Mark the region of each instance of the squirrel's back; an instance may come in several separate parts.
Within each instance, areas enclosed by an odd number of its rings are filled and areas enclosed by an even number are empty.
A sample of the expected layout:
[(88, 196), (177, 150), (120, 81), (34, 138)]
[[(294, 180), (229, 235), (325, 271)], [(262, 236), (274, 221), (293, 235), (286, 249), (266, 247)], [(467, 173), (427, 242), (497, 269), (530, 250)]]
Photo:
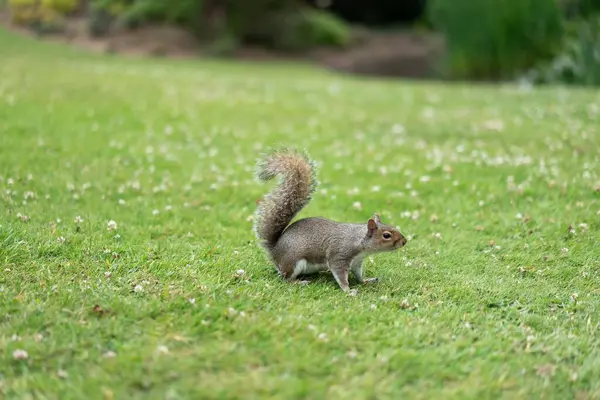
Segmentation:
[(309, 203), (316, 188), (317, 182), (315, 172), (315, 166), (306, 153), (297, 150), (284, 148), (271, 151), (263, 156), (258, 162), (256, 176), (260, 181), (268, 181), (279, 175), (281, 182), (259, 203), (255, 219), (255, 232), (263, 247), (271, 253), (282, 233), (297, 213)]
[(304, 259), (313, 264), (322, 264), (326, 262), (326, 257), (330, 250), (334, 248), (334, 252), (345, 257), (352, 258), (360, 252), (360, 242), (356, 240), (366, 235), (367, 231), (365, 224), (349, 223), (344, 223), (320, 217), (308, 217), (296, 221), (287, 227), (272, 250), (275, 259), (285, 261), (287, 259), (291, 262), (298, 259)]

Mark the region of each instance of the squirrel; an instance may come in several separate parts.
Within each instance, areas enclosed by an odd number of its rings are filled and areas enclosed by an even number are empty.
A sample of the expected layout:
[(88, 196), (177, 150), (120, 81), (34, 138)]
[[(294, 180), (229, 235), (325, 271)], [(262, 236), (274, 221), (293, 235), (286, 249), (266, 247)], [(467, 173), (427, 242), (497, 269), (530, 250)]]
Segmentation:
[(343, 291), (355, 296), (358, 290), (350, 290), (348, 278), (350, 270), (359, 284), (378, 282), (379, 278), (362, 278), (362, 259), (369, 254), (394, 251), (405, 246), (408, 240), (398, 229), (382, 222), (378, 214), (374, 213), (366, 223), (343, 223), (320, 217), (311, 217), (300, 219), (291, 224), (292, 219), (309, 203), (318, 184), (316, 177), (315, 164), (304, 151), (289, 148), (271, 149), (257, 161), (256, 175), (257, 181), (266, 182), (276, 177), (280, 178), (279, 184), (259, 202), (255, 215), (254, 230), (260, 245), (267, 253), (280, 275), (287, 281), (306, 284), (310, 281), (297, 279), (301, 276), (329, 270)]

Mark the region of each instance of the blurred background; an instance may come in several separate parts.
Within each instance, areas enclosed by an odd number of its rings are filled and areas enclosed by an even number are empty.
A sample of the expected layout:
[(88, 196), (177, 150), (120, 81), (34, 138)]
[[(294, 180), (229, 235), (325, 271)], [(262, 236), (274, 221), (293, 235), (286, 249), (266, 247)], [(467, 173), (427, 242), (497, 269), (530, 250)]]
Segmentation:
[(309, 61), (343, 72), (378, 76), (497, 82), (517, 80), (531, 84), (562, 83), (593, 86), (600, 84), (600, 0), (261, 0), (0, 0), (2, 23), (11, 28), (70, 42), (99, 52), (181, 57), (226, 57), (242, 61), (257, 60), (280, 60)]

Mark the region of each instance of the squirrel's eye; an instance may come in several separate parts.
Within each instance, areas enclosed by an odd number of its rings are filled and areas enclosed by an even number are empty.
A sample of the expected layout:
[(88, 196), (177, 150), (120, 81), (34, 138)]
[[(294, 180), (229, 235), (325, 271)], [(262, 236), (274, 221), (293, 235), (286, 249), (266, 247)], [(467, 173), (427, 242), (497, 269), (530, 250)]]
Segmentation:
[(389, 239), (393, 236), (388, 232), (384, 232), (383, 234), (383, 238), (385, 239)]

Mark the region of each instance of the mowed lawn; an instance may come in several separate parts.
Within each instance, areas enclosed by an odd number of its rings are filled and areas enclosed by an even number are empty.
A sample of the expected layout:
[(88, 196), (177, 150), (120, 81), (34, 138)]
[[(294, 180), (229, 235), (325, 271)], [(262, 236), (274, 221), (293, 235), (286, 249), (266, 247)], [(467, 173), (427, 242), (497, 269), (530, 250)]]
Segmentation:
[[(598, 399), (600, 395), (600, 92), (580, 89), (479, 86), (350, 78), (302, 66), (131, 59), (90, 55), (67, 48), (20, 38), (2, 31), (0, 37), (0, 392), (3, 398), (93, 399), (154, 398), (354, 398), (493, 398)], [(321, 275), (306, 287), (282, 282), (256, 244), (251, 221), (257, 201), (273, 186), (255, 183), (253, 173), (256, 157), (269, 146), (295, 146), (306, 149), (318, 163), (319, 191), (299, 217), (320, 215), (342, 221), (365, 222), (374, 211), (411, 238), (404, 249), (367, 260), (364, 274), (381, 278), (380, 284), (361, 287), (358, 297), (345, 296), (331, 276)]]

